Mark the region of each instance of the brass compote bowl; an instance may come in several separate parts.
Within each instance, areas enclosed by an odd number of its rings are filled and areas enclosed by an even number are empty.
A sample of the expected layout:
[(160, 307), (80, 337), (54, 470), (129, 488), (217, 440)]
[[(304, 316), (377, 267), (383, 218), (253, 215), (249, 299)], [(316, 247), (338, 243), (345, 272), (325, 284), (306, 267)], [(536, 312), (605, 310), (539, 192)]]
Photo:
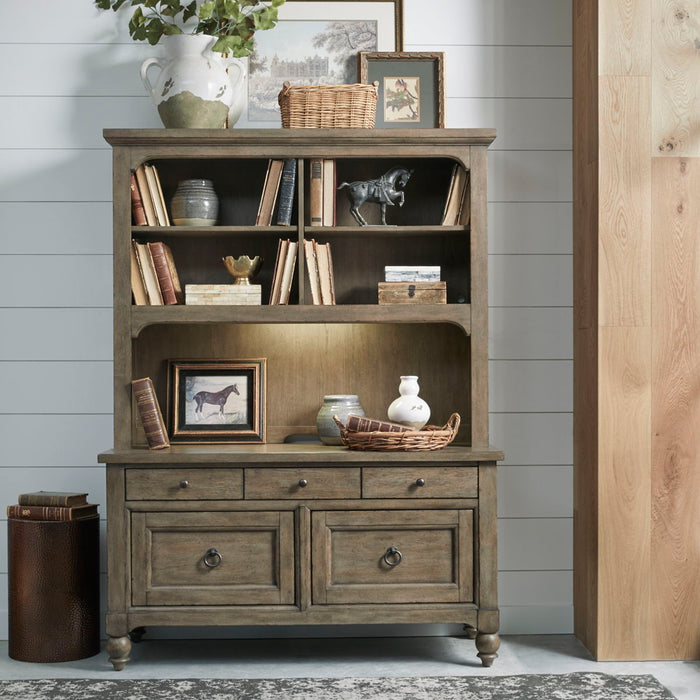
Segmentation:
[(234, 285), (249, 285), (261, 267), (264, 259), (258, 255), (252, 258), (246, 255), (236, 257), (227, 256), (222, 259), (228, 271), (235, 279)]

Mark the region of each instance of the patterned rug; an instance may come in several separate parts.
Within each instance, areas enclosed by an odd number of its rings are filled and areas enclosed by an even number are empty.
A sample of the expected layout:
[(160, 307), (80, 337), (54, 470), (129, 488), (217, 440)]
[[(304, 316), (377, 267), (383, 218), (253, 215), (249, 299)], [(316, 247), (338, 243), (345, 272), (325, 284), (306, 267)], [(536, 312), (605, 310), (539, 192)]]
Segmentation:
[(36, 680), (0, 681), (0, 698), (10, 700), (154, 700), (179, 698), (193, 700), (376, 700), (390, 699), (411, 700), (674, 700), (674, 696), (651, 675), (613, 676), (600, 673), (571, 673), (562, 675), (536, 675), (449, 677), (316, 679), (312, 678), (255, 680), (196, 679), (186, 680)]

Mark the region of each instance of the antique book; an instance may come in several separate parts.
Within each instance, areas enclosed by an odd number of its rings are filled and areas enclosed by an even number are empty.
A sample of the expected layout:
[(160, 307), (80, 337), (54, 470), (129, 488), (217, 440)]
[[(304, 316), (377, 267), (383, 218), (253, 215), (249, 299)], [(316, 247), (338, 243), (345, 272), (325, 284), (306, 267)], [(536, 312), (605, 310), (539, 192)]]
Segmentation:
[(139, 191), (141, 197), (148, 226), (158, 226), (158, 221), (156, 215), (154, 204), (151, 198), (144, 164), (140, 164), (136, 169), (135, 174)]
[(316, 245), (315, 239), (304, 240), (304, 249), (307, 273), (308, 274), (312, 303), (314, 305), (321, 305), (321, 295), (319, 275), (315, 249)]
[(19, 494), (18, 501), (18, 505), (57, 506), (69, 507), (87, 504), (87, 493), (77, 492), (69, 492), (47, 491), (42, 491)]
[(282, 172), (279, 193), (276, 225), (291, 225), (291, 220), (296, 182), (297, 164), (297, 159), (291, 158), (284, 161), (284, 166)]
[(346, 429), (351, 432), (371, 432), (375, 431), (386, 432), (404, 432), (412, 429), (411, 428), (400, 424), (384, 420), (349, 414), (346, 420)]
[(289, 239), (279, 239), (278, 243), (278, 247), (273, 277), (269, 302), (270, 305), (279, 304), (280, 291), (287, 251), (290, 241)]
[(145, 433), (149, 449), (160, 449), (169, 447), (169, 442), (167, 432), (152, 382), (149, 376), (131, 381), (133, 395)]
[(7, 518), (34, 520), (41, 520), (62, 521), (75, 520), (98, 515), (97, 505), (89, 504), (71, 507), (59, 506), (25, 505), (9, 505), (7, 508)]
[(334, 159), (323, 159), (323, 203), (322, 226), (334, 226), (336, 217), (336, 164)]
[(142, 273), (150, 305), (164, 305), (164, 301), (160, 289), (153, 259), (148, 244), (144, 243), (134, 242), (134, 245)]
[(158, 171), (155, 165), (150, 165), (150, 168), (153, 174), (158, 194), (158, 199), (162, 209), (164, 223), (161, 225), (168, 226), (172, 225), (170, 219), (162, 188)]
[(315, 158), (310, 161), (309, 207), (310, 215), (310, 226), (323, 226), (323, 159)]
[(130, 247), (130, 264), (131, 288), (135, 305), (149, 305), (149, 303), (142, 272), (140, 266), (136, 252), (133, 243)]
[(470, 173), (466, 171), (465, 176), (464, 189), (463, 189), (459, 215), (458, 216), (458, 223), (465, 226), (469, 225), (470, 221)]
[(139, 226), (143, 226), (147, 225), (146, 217), (141, 196), (136, 179), (135, 171), (131, 171), (130, 178), (131, 203), (132, 207), (132, 220), (134, 225)]
[(169, 247), (161, 241), (149, 242), (147, 245), (152, 257), (158, 282), (163, 300), (165, 305), (173, 305), (183, 302), (182, 291)]
[(322, 305), (330, 305), (334, 304), (334, 296), (332, 280), (332, 264), (330, 256), (330, 243), (324, 244), (316, 244), (315, 249), (319, 275), (321, 298)]
[(283, 160), (271, 159), (268, 163), (268, 167), (264, 183), (255, 225), (258, 226), (269, 226), (272, 222), (273, 214), (281, 179), (284, 162)]
[(164, 203), (161, 199), (158, 183), (156, 179), (157, 176), (152, 165), (148, 163), (144, 163), (144, 168), (150, 196), (155, 212), (156, 220), (158, 226), (168, 226)]
[(334, 305), (336, 304), (335, 288), (334, 275), (334, 269), (331, 248), (330, 243), (326, 243), (327, 254), (328, 262), (328, 271), (330, 284), (331, 304)]
[(446, 225), (450, 226), (459, 224), (460, 214), (465, 196), (468, 181), (466, 170), (460, 166), (455, 166), (452, 177), (443, 216), (442, 225)]
[(378, 282), (378, 304), (446, 304), (446, 282)]
[(288, 304), (293, 280), (297, 257), (298, 243), (295, 241), (290, 241), (287, 247), (280, 287), (279, 299), (277, 303), (282, 304)]

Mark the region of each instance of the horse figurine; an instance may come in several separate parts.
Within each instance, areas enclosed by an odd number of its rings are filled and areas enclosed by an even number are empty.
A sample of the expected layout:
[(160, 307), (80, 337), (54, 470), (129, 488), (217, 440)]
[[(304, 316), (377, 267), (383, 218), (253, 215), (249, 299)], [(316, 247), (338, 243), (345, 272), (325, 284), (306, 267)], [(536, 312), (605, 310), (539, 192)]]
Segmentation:
[(193, 399), (196, 403), (195, 412), (195, 417), (200, 418), (201, 416), (204, 404), (218, 405), (220, 415), (223, 419), (224, 411), (224, 406), (230, 394), (233, 393), (240, 395), (237, 384), (228, 386), (217, 392), (201, 391), (194, 395)]
[(341, 183), (336, 189), (340, 190), (347, 187), (347, 194), (351, 203), (350, 212), (358, 223), (362, 226), (369, 225), (359, 212), (359, 208), (366, 202), (380, 203), (382, 225), (386, 225), (386, 206), (395, 206), (395, 200), (398, 200), (398, 206), (404, 206), (404, 194), (403, 189), (414, 171), (396, 165), (379, 178), (372, 180), (348, 182)]

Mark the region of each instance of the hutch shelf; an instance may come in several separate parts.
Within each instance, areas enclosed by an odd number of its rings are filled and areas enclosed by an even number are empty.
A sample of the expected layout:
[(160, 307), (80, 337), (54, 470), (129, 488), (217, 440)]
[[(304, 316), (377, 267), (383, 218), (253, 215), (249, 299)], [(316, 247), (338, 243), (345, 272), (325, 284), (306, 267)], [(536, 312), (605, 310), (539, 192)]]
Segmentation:
[[(113, 149), (114, 215), (114, 447), (97, 458), (107, 465), (108, 573), (107, 651), (116, 671), (125, 668), (132, 644), (149, 626), (305, 625), (461, 623), (473, 638), (483, 665), (490, 666), (497, 655), (499, 618), (496, 581), (496, 463), (504, 457), (488, 440), (486, 150), (496, 134), (487, 129), (373, 130), (338, 129), (220, 130), (108, 130), (103, 133)], [(266, 444), (176, 444), (164, 450), (148, 450), (131, 394), (131, 379), (151, 376), (161, 408), (167, 405), (167, 360), (262, 358), (266, 358), (265, 398)], [(384, 417), (403, 374), (419, 375), (422, 396), (432, 408), (431, 423), (442, 425), (455, 410), (462, 418), (459, 435), (451, 446), (432, 452), (363, 452), (318, 444), (284, 442), (288, 435), (315, 434), (315, 418), (325, 394), (357, 394), (368, 416)], [(262, 285), (262, 306), (134, 306), (130, 283), (131, 238), (168, 243), (183, 284), (231, 284), (221, 258), (227, 255), (261, 255), (265, 263), (255, 282)], [(370, 225), (358, 227), (341, 192), (337, 200), (337, 226), (309, 226), (309, 161), (314, 158), (335, 159), (338, 182), (375, 178), (396, 164), (412, 169), (403, 207), (387, 207), (388, 226), (379, 225), (379, 208), (368, 203), (362, 210)], [(157, 166), (167, 203), (182, 178), (210, 178), (220, 199), (219, 222), (211, 227), (136, 227), (131, 222), (130, 173), (145, 161)], [(332, 244), (336, 305), (312, 306), (303, 252), (298, 257), (289, 305), (267, 305), (279, 238)], [(377, 304), (377, 289), (385, 265), (439, 265), (447, 287), (447, 304)], [(269, 159), (298, 159), (292, 226), (253, 226)], [(462, 226), (440, 225), (454, 164), (469, 170), (470, 223)]]

